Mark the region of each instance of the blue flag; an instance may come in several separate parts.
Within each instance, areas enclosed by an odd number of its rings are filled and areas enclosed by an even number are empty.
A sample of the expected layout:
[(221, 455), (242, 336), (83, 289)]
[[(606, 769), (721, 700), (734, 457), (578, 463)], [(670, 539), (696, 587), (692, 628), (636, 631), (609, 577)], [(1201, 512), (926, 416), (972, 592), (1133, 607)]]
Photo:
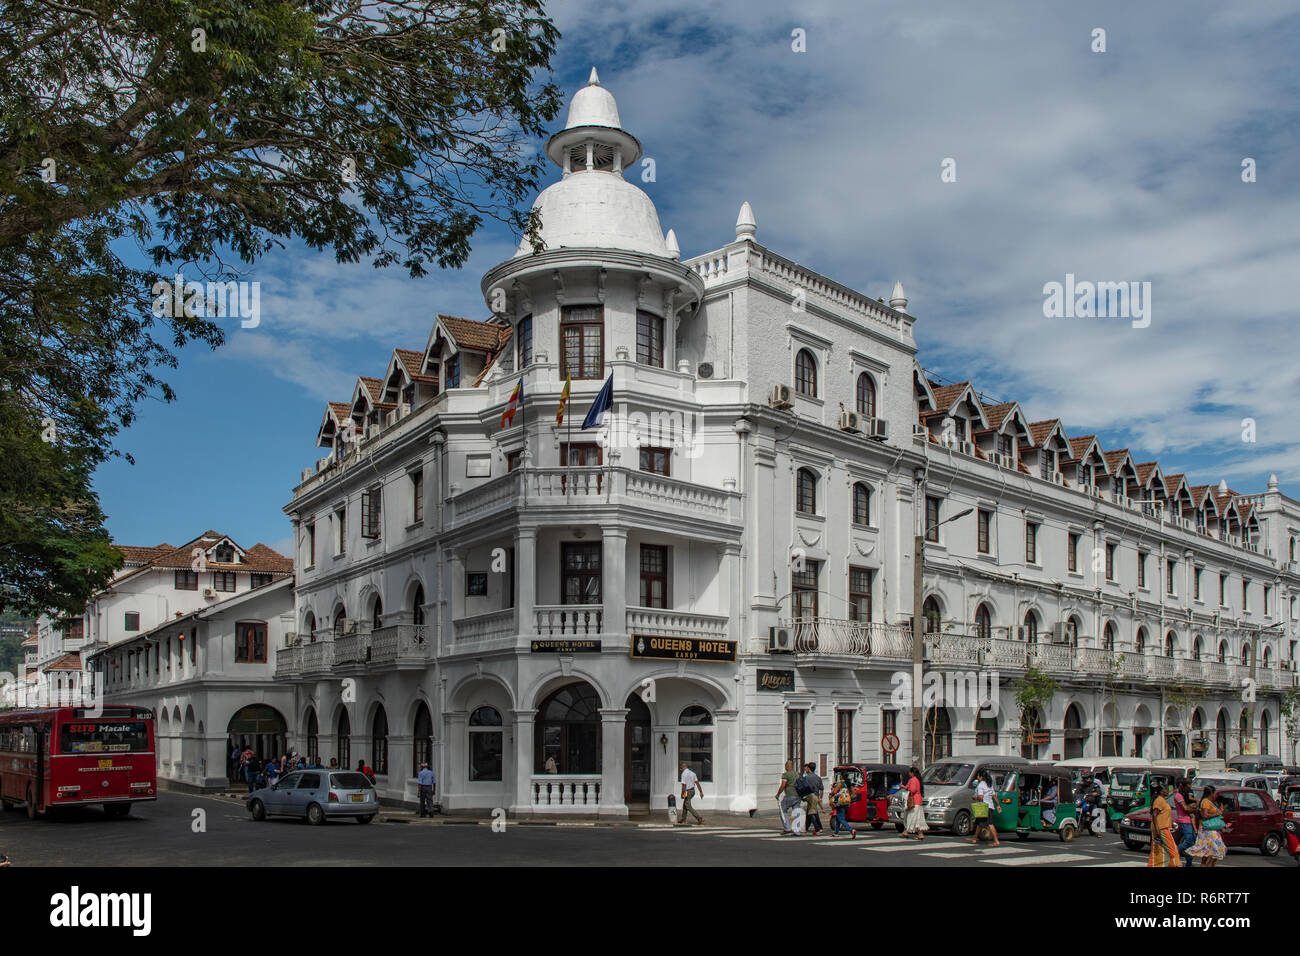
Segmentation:
[(583, 430), (600, 426), (604, 413), (612, 407), (612, 393), (613, 383), (611, 374), (596, 397), (587, 414), (582, 425)]

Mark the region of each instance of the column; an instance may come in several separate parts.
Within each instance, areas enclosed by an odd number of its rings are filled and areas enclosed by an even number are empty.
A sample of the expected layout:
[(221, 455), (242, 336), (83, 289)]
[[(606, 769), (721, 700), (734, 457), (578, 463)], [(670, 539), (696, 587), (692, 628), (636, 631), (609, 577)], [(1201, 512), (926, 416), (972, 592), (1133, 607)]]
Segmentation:
[(739, 710), (730, 709), (714, 711), (715, 724), (713, 746), (713, 783), (709, 790), (710, 802), (703, 804), (715, 812), (729, 811), (731, 799), (744, 795), (740, 769), (739, 726)]
[(625, 800), (625, 754), (626, 744), (625, 735), (627, 708), (601, 708), (600, 712), (602, 720), (602, 779), (599, 814), (603, 816), (627, 817), (628, 809)]
[(519, 527), (516, 535), (515, 546), (516, 609), (518, 634), (535, 634), (536, 574), (537, 569), (536, 556), (536, 528)]
[(415, 781), (415, 770), (413, 766), (413, 737), (409, 735), (395, 735), (391, 733), (388, 736), (388, 751), (389, 771), (387, 776), (389, 796), (400, 799), (406, 803), (415, 803), (418, 799)]
[(626, 603), (627, 585), (626, 564), (627, 532), (626, 528), (606, 528), (603, 533), (602, 572), (603, 634), (622, 634), (626, 632)]
[(442, 773), (437, 780), (437, 790), (444, 809), (459, 809), (470, 805), (465, 793), (468, 774), (467, 730), (468, 712), (464, 711), (444, 712), (444, 728), (442, 738)]
[(741, 619), (744, 611), (742, 602), (744, 593), (741, 576), (740, 547), (739, 543), (727, 543), (722, 546), (723, 578), (728, 587), (726, 612), (728, 616), (727, 640), (738, 642), (738, 652), (743, 653), (748, 649), (739, 643), (742, 639), (741, 628)]
[(509, 811), (513, 815), (532, 813), (532, 778), (534, 766), (534, 722), (537, 710), (529, 709), (517, 709), (512, 712), (514, 719), (514, 737), (515, 741), (513, 765), (515, 770), (514, 801)]

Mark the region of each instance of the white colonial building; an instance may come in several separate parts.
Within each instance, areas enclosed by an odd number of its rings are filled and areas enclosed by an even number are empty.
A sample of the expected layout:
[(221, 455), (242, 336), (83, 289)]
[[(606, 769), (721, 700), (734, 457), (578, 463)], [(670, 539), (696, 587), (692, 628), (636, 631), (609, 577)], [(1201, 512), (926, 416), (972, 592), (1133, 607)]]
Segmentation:
[[(930, 668), (998, 671), (998, 708), (936, 707), (928, 716), (928, 752), (1039, 749), (1042, 755), (1190, 749), (1235, 753), (1245, 742), (1294, 755), (1295, 730), (1283, 727), (1283, 693), (1293, 685), (1300, 506), (1271, 489), (1255, 498), (1197, 485), (1067, 432), (1059, 422), (1030, 422), (1015, 403), (991, 404), (969, 386), (936, 383), (917, 365), (913, 321), (900, 285), (886, 302), (853, 291), (757, 244), (754, 212), (744, 204), (730, 244), (685, 261), (646, 194), (623, 177), (642, 152), (594, 73), (545, 149), (563, 175), (537, 198), (543, 249), (525, 244), (481, 280), (490, 320), (437, 316), (423, 349), (396, 348), (381, 378), (360, 378), (349, 401), (328, 404), (317, 441), (328, 452), (294, 489), (296, 628), (277, 653), (276, 675), (297, 687), (289, 741), (303, 751), (373, 765), (385, 799), (413, 801), (417, 765), (432, 763), (444, 807), (625, 814), (637, 806), (664, 807), (685, 760), (703, 780), (707, 810), (769, 809), (783, 761), (882, 760), (886, 734), (910, 754), (910, 717), (893, 692), (912, 661), (914, 536), (926, 529), (924, 603)], [(1011, 685), (1032, 666), (1060, 684), (1025, 741)], [(605, 379), (612, 379), (612, 408), (599, 428), (580, 427)], [(567, 379), (573, 386), (562, 426), (556, 420)], [(1241, 682), (1253, 679), (1257, 700), (1244, 708)]]

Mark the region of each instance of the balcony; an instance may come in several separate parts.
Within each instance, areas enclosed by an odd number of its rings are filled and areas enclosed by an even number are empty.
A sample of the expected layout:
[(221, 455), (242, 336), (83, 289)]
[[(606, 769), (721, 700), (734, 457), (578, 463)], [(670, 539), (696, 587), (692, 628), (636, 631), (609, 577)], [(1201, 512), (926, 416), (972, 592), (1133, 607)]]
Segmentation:
[(464, 644), (480, 645), (490, 643), (513, 643), (518, 633), (516, 609), (511, 608), (470, 616), (453, 621), (453, 640), (457, 647)]
[(566, 605), (535, 605), (534, 610), (536, 628), (535, 633), (540, 637), (598, 637), (602, 632), (603, 604), (583, 605), (570, 604)]
[(897, 661), (910, 660), (912, 652), (912, 636), (910, 626), (905, 624), (889, 624), (817, 617), (793, 619), (780, 622), (780, 626), (791, 629), (794, 655), (816, 655), (822, 657), (843, 657)]
[(453, 497), (448, 504), (448, 525), (461, 525), (527, 505), (563, 506), (566, 502), (585, 509), (597, 504), (638, 506), (687, 518), (716, 520), (735, 524), (740, 520), (740, 495), (734, 490), (716, 488), (625, 467), (573, 467), (522, 468)]
[(333, 668), (335, 644), (331, 641), (319, 641), (301, 646), (302, 656), (302, 663), (299, 673), (301, 677), (329, 677)]
[(636, 607), (628, 607), (626, 614), (627, 633), (632, 634), (646, 634), (689, 637), (698, 637), (721, 640), (726, 638), (729, 619), (726, 615), (716, 615), (666, 609), (656, 609)]
[(433, 656), (431, 643), (427, 639), (427, 626), (423, 624), (399, 624), (380, 627), (370, 633), (370, 653), (368, 662), (371, 668), (383, 668), (394, 667), (399, 670), (405, 667), (423, 667)]

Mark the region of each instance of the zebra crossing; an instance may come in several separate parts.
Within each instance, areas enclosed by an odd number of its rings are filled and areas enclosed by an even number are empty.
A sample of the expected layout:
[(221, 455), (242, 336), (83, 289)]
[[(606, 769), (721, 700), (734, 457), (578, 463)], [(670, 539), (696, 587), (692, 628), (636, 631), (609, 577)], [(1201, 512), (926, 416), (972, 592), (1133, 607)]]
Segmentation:
[(702, 825), (679, 826), (643, 824), (642, 829), (669, 830), (696, 838), (750, 841), (766, 843), (777, 842), (847, 849), (862, 855), (865, 863), (873, 858), (905, 865), (910, 858), (940, 861), (960, 861), (964, 864), (984, 864), (1013, 867), (1035, 865), (1084, 865), (1104, 867), (1139, 867), (1145, 865), (1145, 858), (1140, 856), (1116, 861), (1100, 847), (1093, 849), (1064, 849), (1042, 842), (1004, 842), (995, 847), (983, 844), (977, 849), (959, 841), (948, 840), (902, 841), (892, 836), (860, 834), (858, 838), (820, 836), (816, 837), (790, 837), (772, 830)]

